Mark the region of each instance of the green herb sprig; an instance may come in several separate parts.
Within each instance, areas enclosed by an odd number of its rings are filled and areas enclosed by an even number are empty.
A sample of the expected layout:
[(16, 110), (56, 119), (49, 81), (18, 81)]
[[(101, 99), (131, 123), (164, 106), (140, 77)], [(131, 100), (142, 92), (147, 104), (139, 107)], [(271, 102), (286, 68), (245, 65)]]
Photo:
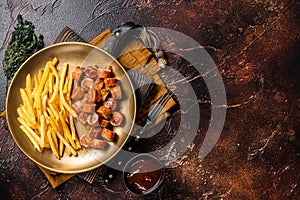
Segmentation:
[(18, 23), (14, 29), (9, 43), (2, 62), (5, 75), (7, 78), (7, 80), (11, 80), (16, 72), (22, 64), (28, 58), (34, 53), (44, 47), (43, 35), (37, 36), (34, 32), (34, 26), (32, 22), (28, 21), (23, 21), (21, 15), (18, 15), (17, 19)]

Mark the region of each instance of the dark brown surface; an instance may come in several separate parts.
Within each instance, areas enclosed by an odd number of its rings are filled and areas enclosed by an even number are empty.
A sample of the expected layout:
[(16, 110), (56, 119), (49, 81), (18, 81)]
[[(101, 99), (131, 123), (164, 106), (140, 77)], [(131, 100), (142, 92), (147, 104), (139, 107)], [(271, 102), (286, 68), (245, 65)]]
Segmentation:
[[(32, 161), (27, 158), (17, 147), (7, 129), (6, 122), (0, 118), (0, 187), (1, 199), (33, 199), (38, 198), (47, 199), (130, 199), (241, 199), (300, 199), (299, 127), (299, 56), (300, 10), (298, 1), (279, 0), (275, 1), (216, 1), (188, 0), (166, 2), (157, 0), (143, 1), (110, 1), (99, 1), (87, 2), (81, 7), (76, 7), (79, 2), (52, 1), (39, 7), (38, 2), (20, 5), (13, 7), (5, 2), (0, 7), (4, 12), (12, 13), (12, 17), (21, 10), (25, 18), (33, 20), (38, 30), (45, 35), (47, 45), (53, 43), (59, 32), (67, 25), (74, 30), (87, 42), (107, 28), (112, 29), (129, 20), (147, 26), (158, 26), (177, 30), (191, 37), (200, 43), (210, 54), (219, 68), (225, 85), (228, 105), (226, 120), (221, 136), (213, 150), (202, 160), (198, 160), (198, 152), (207, 128), (209, 108), (206, 103), (201, 103), (201, 124), (198, 135), (185, 153), (167, 167), (165, 181), (160, 189), (143, 197), (136, 197), (126, 191), (120, 175), (113, 183), (104, 184), (100, 174), (92, 185), (77, 177), (53, 190), (47, 180)], [(149, 148), (159, 147), (165, 142), (162, 138), (176, 134), (176, 123), (180, 118), (180, 112), (175, 109), (163, 131), (152, 140), (146, 141), (152, 144)], [(177, 56), (168, 53), (167, 58), (171, 66), (186, 76), (193, 75), (194, 68)], [(63, 15), (64, 8), (81, 16), (76, 22), (71, 15), (66, 17), (60, 22), (54, 20), (51, 16)], [(196, 87), (203, 88), (203, 80), (197, 78), (190, 83)], [(1, 18), (2, 27), (10, 27), (10, 19)], [(205, 91), (199, 90), (199, 101), (204, 102), (205, 98)], [(1, 97), (5, 92), (5, 86), (1, 83)], [(5, 48), (8, 41), (1, 39)], [(83, 18), (80, 12), (85, 12), (87, 17)], [(0, 107), (4, 108), (3, 99)], [(6, 33), (11, 32), (11, 26)], [(48, 23), (56, 26), (44, 25)], [(168, 46), (167, 41), (162, 44)], [(3, 57), (4, 48), (1, 51)], [(3, 73), (1, 68), (1, 78)]]

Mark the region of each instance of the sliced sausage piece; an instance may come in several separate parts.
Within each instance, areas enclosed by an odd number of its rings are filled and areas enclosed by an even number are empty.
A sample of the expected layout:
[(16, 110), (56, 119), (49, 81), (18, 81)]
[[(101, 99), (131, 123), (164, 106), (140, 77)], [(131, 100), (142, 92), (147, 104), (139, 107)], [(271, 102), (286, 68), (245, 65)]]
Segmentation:
[(86, 94), (86, 99), (90, 102), (96, 102), (96, 90), (93, 88), (89, 88), (87, 93)]
[(108, 89), (104, 88), (101, 90), (101, 95), (102, 101), (105, 101), (110, 92), (109, 91)]
[(112, 87), (117, 85), (118, 79), (114, 78), (105, 78), (104, 81), (105, 86), (108, 87)]
[(115, 132), (106, 128), (103, 128), (102, 133), (102, 137), (111, 142), (114, 140)]
[(90, 138), (90, 136), (86, 134), (80, 137), (80, 144), (85, 147), (89, 147), (90, 146), (92, 142), (92, 138)]
[(100, 122), (100, 126), (103, 128), (108, 128), (110, 124), (110, 121), (103, 119), (101, 119)]
[(95, 113), (90, 114), (87, 119), (87, 123), (92, 126), (98, 126), (99, 124), (99, 115), (98, 114), (94, 112)]
[(77, 82), (78, 82), (83, 72), (83, 69), (78, 66), (77, 65), (72, 73), (72, 77), (74, 81), (75, 80)]
[(110, 91), (110, 92), (112, 96), (112, 98), (117, 99), (121, 99), (122, 98), (122, 94), (120, 86), (117, 85), (117, 86), (111, 88)]
[(103, 105), (111, 109), (111, 110), (115, 110), (117, 106), (117, 103), (115, 99), (111, 98), (107, 98), (107, 100), (103, 102)]
[(99, 78), (103, 78), (103, 79), (111, 77), (112, 70), (111, 67), (107, 67), (109, 68), (99, 68), (97, 69), (98, 75)]
[(97, 77), (98, 71), (97, 73), (97, 68), (93, 66), (88, 66), (86, 67), (85, 67), (84, 71), (86, 75), (86, 76), (93, 79)]
[(74, 109), (77, 114), (78, 114), (82, 111), (83, 103), (81, 100), (78, 100), (76, 101), (72, 104), (73, 111)]
[(81, 81), (81, 88), (85, 90), (92, 89), (94, 87), (94, 83), (93, 79), (87, 77), (85, 78)]
[(95, 102), (98, 103), (102, 100), (101, 91), (95, 90)]
[(95, 139), (93, 139), (90, 145), (90, 147), (101, 149), (105, 148), (106, 142), (105, 140)]
[(89, 134), (90, 138), (95, 139), (99, 139), (101, 137), (102, 129), (100, 126), (95, 126), (97, 127), (92, 127), (90, 130)]
[(82, 109), (83, 112), (90, 113), (94, 113), (96, 110), (96, 104), (94, 103), (84, 103)]
[(102, 79), (98, 78), (95, 82), (94, 87), (98, 92), (101, 92), (102, 88), (103, 90), (104, 85), (104, 81)]
[(77, 118), (80, 123), (84, 125), (85, 125), (87, 121), (88, 115), (88, 114), (83, 112), (77, 117), (79, 118)]
[(94, 112), (95, 113), (90, 114), (87, 119), (87, 123), (92, 126), (100, 125), (99, 124), (99, 118), (98, 114)]
[(112, 112), (111, 109), (110, 109), (105, 106), (100, 106), (100, 107), (97, 111), (103, 118), (108, 119), (112, 116)]
[(111, 120), (110, 119), (110, 123), (114, 126), (118, 126), (122, 123), (123, 119), (123, 115), (119, 112), (113, 112), (113, 116)]
[(84, 92), (81, 88), (77, 87), (72, 90), (71, 99), (75, 100), (79, 100), (84, 96)]

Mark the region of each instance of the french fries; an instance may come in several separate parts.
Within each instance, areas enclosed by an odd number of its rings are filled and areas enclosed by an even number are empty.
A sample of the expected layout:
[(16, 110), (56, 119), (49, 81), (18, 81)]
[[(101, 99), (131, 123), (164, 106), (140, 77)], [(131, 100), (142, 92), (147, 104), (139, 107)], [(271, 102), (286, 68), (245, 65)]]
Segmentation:
[(20, 88), (20, 95), (23, 102), (18, 108), (17, 111), (19, 116), (20, 128), (29, 139), (37, 151), (42, 152), (46, 149), (50, 149), (56, 158), (60, 159), (63, 155), (65, 150), (69, 156), (76, 156), (78, 155), (77, 151), (81, 149), (81, 146), (74, 125), (74, 117), (78, 116), (71, 106), (71, 100), (72, 78), (66, 75), (69, 67), (67, 63), (63, 64), (61, 73), (57, 68), (58, 60), (56, 57), (51, 61), (47, 62), (44, 69), (39, 70), (38, 74), (30, 75), (29, 73), (26, 77), (26, 84), (25, 88)]

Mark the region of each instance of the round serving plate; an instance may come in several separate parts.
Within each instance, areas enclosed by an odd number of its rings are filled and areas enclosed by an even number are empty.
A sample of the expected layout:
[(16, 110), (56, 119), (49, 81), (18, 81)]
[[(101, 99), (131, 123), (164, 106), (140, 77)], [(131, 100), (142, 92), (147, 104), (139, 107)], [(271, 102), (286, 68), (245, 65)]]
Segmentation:
[[(96, 168), (102, 165), (113, 157), (122, 147), (126, 142), (132, 130), (134, 124), (136, 112), (136, 99), (132, 83), (124, 68), (108, 53), (101, 49), (89, 44), (77, 42), (66, 42), (49, 46), (41, 50), (34, 54), (24, 62), (15, 75), (9, 87), (6, 102), (7, 118), (8, 126), (15, 142), (24, 154), (39, 165), (54, 172), (65, 173), (76, 173), (85, 172)], [(108, 147), (104, 149), (82, 148), (78, 153), (78, 157), (68, 156), (66, 152), (59, 160), (54, 156), (50, 149), (46, 149), (41, 153), (34, 149), (33, 145), (24, 133), (20, 128), (20, 124), (17, 119), (17, 108), (22, 102), (19, 92), (20, 88), (25, 88), (26, 75), (31, 73), (31, 76), (38, 73), (39, 70), (44, 68), (47, 62), (53, 59), (55, 56), (60, 60), (57, 67), (60, 72), (64, 62), (69, 64), (69, 74), (77, 66), (83, 67), (88, 65), (107, 66), (112, 66), (114, 75), (119, 81), (122, 92), (122, 99), (118, 101), (119, 107), (119, 112), (123, 114), (124, 118), (122, 125), (114, 129), (117, 135), (116, 141), (109, 143)], [(86, 133), (84, 129), (79, 127), (77, 123), (75, 123), (79, 137)]]

